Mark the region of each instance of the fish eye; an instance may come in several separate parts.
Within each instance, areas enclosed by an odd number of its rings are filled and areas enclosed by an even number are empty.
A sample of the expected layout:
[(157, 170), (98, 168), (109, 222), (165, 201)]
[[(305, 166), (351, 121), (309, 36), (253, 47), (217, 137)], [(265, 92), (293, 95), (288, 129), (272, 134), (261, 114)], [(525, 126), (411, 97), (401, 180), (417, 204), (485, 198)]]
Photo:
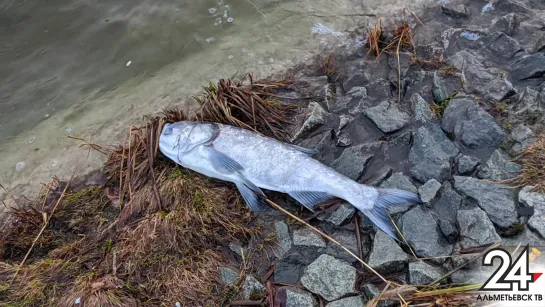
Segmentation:
[(164, 135), (168, 135), (172, 134), (173, 130), (171, 127), (167, 127), (164, 132)]

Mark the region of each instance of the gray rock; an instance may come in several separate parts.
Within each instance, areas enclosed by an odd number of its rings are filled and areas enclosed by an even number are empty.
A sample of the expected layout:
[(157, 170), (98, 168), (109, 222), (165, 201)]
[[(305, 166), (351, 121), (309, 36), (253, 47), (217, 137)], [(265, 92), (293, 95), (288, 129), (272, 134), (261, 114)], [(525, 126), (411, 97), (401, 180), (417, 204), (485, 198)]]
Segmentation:
[(529, 87), (527, 87), (518, 95), (517, 100), (514, 106), (512, 115), (517, 119), (534, 124), (542, 124), (545, 122), (543, 118), (545, 115), (545, 92), (540, 94), (539, 92)]
[(515, 142), (509, 151), (514, 155), (518, 155), (522, 153), (527, 146), (534, 143), (536, 139), (535, 140), (534, 134), (531, 129), (523, 124), (520, 124), (515, 126), (511, 132), (511, 139)]
[(338, 133), (337, 136), (336, 146), (343, 147), (347, 147), (351, 145), (352, 144), (352, 140), (351, 139), (347, 133), (343, 131), (342, 131)]
[(238, 272), (231, 268), (225, 267), (220, 267), (219, 270), (220, 275), (222, 283), (227, 286), (229, 286), (234, 285), (237, 281), (239, 277), (239, 272)]
[[(364, 303), (367, 303), (372, 300), (372, 299), (381, 295), (381, 292), (375, 285), (371, 284), (366, 284), (361, 287), (361, 289), (365, 298)], [(391, 300), (381, 300), (377, 305), (377, 307), (383, 307), (398, 306), (399, 304), (398, 302)]]
[(257, 279), (252, 276), (246, 276), (246, 277), (242, 286), (242, 294), (244, 299), (250, 299), (250, 297), (254, 294), (258, 294), (262, 293), (266, 291), (266, 289)]
[(496, 147), (503, 139), (505, 134), (502, 129), (498, 126), (493, 117), (484, 110), (471, 99), (464, 98), (462, 99), (455, 99), (451, 101), (444, 112), (441, 126), (446, 133), (451, 133), (467, 147), (472, 149), (492, 147)]
[(530, 218), (528, 222), (528, 226), (545, 238), (545, 194), (537, 192), (532, 191), (533, 187), (531, 186), (527, 186), (522, 189), (519, 194), (519, 201), (525, 205), (529, 206), (534, 208), (534, 215)]
[(384, 98), (393, 96), (392, 93), (389, 81), (382, 78), (380, 78), (366, 86), (367, 92), (367, 94), (371, 97)]
[(434, 199), (437, 193), (441, 187), (441, 183), (434, 179), (430, 179), (430, 180), (420, 187), (419, 186), (418, 192), (422, 201), (422, 202), (427, 203)]
[(285, 287), (285, 288), (286, 294), (286, 307), (313, 307), (317, 305), (316, 299), (314, 298), (312, 294), (306, 291), (297, 288)]
[(357, 180), (364, 172), (368, 162), (373, 156), (373, 152), (380, 147), (380, 143), (367, 143), (369, 144), (364, 144), (350, 147), (345, 149), (337, 160), (335, 160), (333, 164), (333, 168), (339, 172), (349, 177), (354, 180)]
[(319, 295), (328, 301), (334, 301), (348, 294), (355, 292), (356, 273), (356, 269), (346, 263), (328, 255), (321, 255), (306, 269), (301, 279), (301, 283), (305, 288), (314, 293)]
[(470, 174), (473, 172), (479, 163), (478, 159), (472, 156), (464, 155), (462, 155), (459, 159), (457, 168), (459, 173), (463, 175)]
[(428, 103), (423, 99), (421, 95), (417, 94), (413, 94), (410, 99), (412, 111), (413, 111), (415, 121), (422, 123), (426, 123), (431, 121), (435, 119), (436, 117), (432, 111)]
[(352, 118), (350, 116), (346, 115), (341, 115), (340, 117), (339, 126), (338, 130), (341, 131), (343, 129), (351, 122)]
[(462, 248), (466, 249), (470, 248), (483, 246), (488, 244), (492, 244), (497, 242), (501, 242), (501, 239), (495, 230), (486, 213), (478, 207), (470, 210), (460, 210), (458, 213), (458, 223), (460, 228), (461, 244)]
[(277, 255), (281, 258), (282, 258), (284, 254), (290, 250), (292, 246), (292, 242), (287, 224), (283, 221), (276, 221), (275, 224), (275, 228), (278, 244), (279, 242), (279, 247), (277, 253)]
[(373, 246), (369, 258), (368, 263), (372, 268), (385, 273), (397, 272), (402, 270), (409, 259), (407, 254), (401, 249), (393, 239), (381, 230), (377, 230), (373, 243)]
[[(430, 212), (424, 210), (420, 207), (417, 206), (412, 209), (403, 215), (401, 219), (401, 230), (408, 244), (410, 245), (417, 256), (427, 258), (431, 257), (448, 256), (452, 253), (454, 247), (447, 242), (439, 231), (437, 223)], [(444, 262), (445, 258), (438, 258), (433, 261), (439, 263)]]
[(458, 209), (459, 211), (462, 201), (462, 197), (454, 190), (449, 182), (446, 182), (442, 189), (440, 198), (434, 203), (434, 208), (437, 213), (443, 218), (451, 221), (455, 221), (457, 217)]
[(364, 111), (364, 114), (371, 119), (372, 122), (382, 131), (386, 133), (394, 132), (404, 127), (410, 120), (410, 116), (400, 110), (398, 106), (395, 102), (384, 101), (377, 106), (369, 108)]
[(449, 243), (454, 244), (457, 242), (459, 235), (458, 229), (453, 225), (453, 223), (448, 220), (444, 219), (440, 219), (439, 222), (440, 229), (442, 233)]
[(488, 100), (492, 100), (498, 102), (502, 101), (517, 93), (511, 82), (504, 78), (496, 78), (489, 82), (482, 88), (485, 93), (484, 98)]
[(325, 111), (319, 103), (315, 102), (310, 102), (308, 108), (308, 114), (302, 126), (296, 133), (292, 139), (292, 143), (293, 142), (299, 139), (304, 138), (325, 124), (327, 112)]
[(462, 195), (476, 200), (478, 204), (487, 214), (490, 219), (494, 224), (502, 229), (507, 229), (517, 224), (517, 214), (514, 197), (514, 191), (508, 187), (503, 185), (490, 182), (486, 180), (481, 180), (469, 177), (454, 176), (454, 186)]
[(475, 284), (484, 283), (491, 275), (495, 271), (487, 267), (480, 266), (474, 269), (468, 270), (459, 270), (455, 272), (450, 276), (453, 283), (468, 283)]
[(418, 262), (413, 262), (409, 263), (409, 271), (408, 275), (410, 284), (415, 285), (425, 285), (429, 284), (443, 276), (444, 274), (443, 270), (439, 267), (433, 266), (421, 261), (416, 261)]
[(321, 253), (317, 248), (297, 247), (298, 248), (293, 248), (287, 253), (283, 257), (276, 265), (274, 273), (274, 281), (289, 284), (294, 284), (298, 283), (306, 267), (321, 255)]
[(366, 88), (362, 86), (363, 87), (354, 87), (346, 93), (348, 95), (355, 98), (364, 99), (368, 97)]
[(435, 71), (433, 75), (433, 84), (432, 95), (434, 99), (435, 103), (440, 104), (444, 102), (449, 96), (449, 94), (446, 89), (444, 83), (440, 77), (437, 71)]
[(364, 183), (368, 185), (375, 186), (379, 186), (385, 179), (391, 175), (393, 170), (390, 166), (384, 165), (367, 179), (366, 179)]
[(465, 18), (469, 17), (469, 14), (465, 5), (461, 4), (446, 4), (441, 7), (442, 9), (443, 14), (444, 14), (451, 17), (458, 18)]
[(334, 96), (326, 101), (327, 107), (329, 112), (333, 112), (335, 113), (342, 112), (348, 110), (349, 107), (359, 99), (348, 95), (343, 95), (345, 96)]
[(500, 18), (495, 22), (494, 27), (495, 30), (502, 32), (510, 36), (512, 36), (515, 31), (519, 26), (520, 25), (520, 21), (518, 17), (515, 13), (510, 13)]
[(539, 52), (523, 58), (512, 65), (512, 70), (511, 77), (516, 80), (525, 80), (533, 78), (539, 78), (545, 74), (545, 52)]
[(495, 150), (492, 154), (487, 162), (483, 165), (478, 173), (478, 177), (483, 179), (502, 180), (513, 178), (517, 176), (522, 167), (518, 164), (510, 161), (507, 156), (498, 150)]
[(293, 244), (296, 246), (307, 246), (322, 247), (326, 247), (326, 244), (323, 238), (317, 233), (311, 229), (305, 227), (303, 228), (297, 229), (293, 231)]
[(426, 182), (431, 179), (435, 179), (441, 182), (445, 180), (449, 177), (451, 166), (451, 160), (457, 155), (459, 151), (450, 141), (443, 132), (438, 125), (432, 124), (426, 124), (418, 129), (414, 138), (414, 143), (409, 154), (409, 161), (412, 166), (411, 171), (412, 176), (421, 182)]
[(544, 239), (534, 232), (526, 227), (521, 233), (514, 236), (506, 237), (502, 237), (502, 246), (507, 247), (516, 247), (519, 245), (524, 246), (528, 244), (532, 247), (540, 247), (545, 246), (545, 239)]
[(407, 176), (400, 172), (393, 174), (380, 185), (380, 187), (385, 188), (401, 189), (415, 193), (418, 193), (417, 189)]
[(351, 205), (347, 203), (343, 203), (325, 220), (328, 222), (333, 224), (337, 226), (339, 226), (343, 225), (351, 220), (355, 212), (355, 208)]
[(349, 297), (338, 300), (330, 303), (325, 306), (327, 307), (363, 307), (365, 306), (362, 297), (358, 296), (351, 296), (353, 297)]
[[(356, 231), (340, 229), (332, 233), (331, 237), (341, 244), (353, 253), (353, 254), (358, 255), (359, 251), (357, 244), (357, 238), (355, 232)], [(347, 252), (336, 244), (329, 242), (326, 251), (326, 253), (338, 259), (346, 261), (350, 263), (355, 263), (358, 261)], [(361, 236), (362, 242), (362, 251), (365, 256), (369, 251), (369, 241), (367, 236)]]
[(245, 254), (246, 250), (246, 249), (241, 246), (241, 245), (237, 243), (231, 242), (228, 246), (230, 250), (237, 254), (238, 256), (242, 256), (243, 251)]
[(492, 40), (487, 44), (488, 52), (494, 56), (493, 60), (500, 61), (505, 60), (509, 60), (513, 58), (520, 52), (524, 51), (520, 44), (515, 40), (508, 35), (501, 32), (497, 32), (492, 34)]
[(352, 88), (365, 86), (369, 81), (370, 80), (370, 76), (366, 73), (356, 73), (352, 75), (344, 82), (343, 86), (345, 91), (350, 91)]

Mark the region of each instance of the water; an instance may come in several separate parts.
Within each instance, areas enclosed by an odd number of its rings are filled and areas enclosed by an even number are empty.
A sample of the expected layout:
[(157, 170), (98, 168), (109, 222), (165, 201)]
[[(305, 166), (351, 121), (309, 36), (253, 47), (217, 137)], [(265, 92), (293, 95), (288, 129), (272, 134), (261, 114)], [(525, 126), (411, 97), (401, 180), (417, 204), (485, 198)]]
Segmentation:
[[(79, 174), (97, 168), (105, 157), (78, 147), (79, 143), (66, 136), (75, 136), (106, 145), (118, 143), (129, 125), (138, 123), (143, 117), (169, 107), (184, 105), (208, 80), (231, 76), (236, 72), (253, 72), (256, 77), (265, 77), (281, 72), (295, 64), (307, 62), (314, 56), (346, 39), (346, 30), (375, 20), (370, 14), (384, 15), (406, 6), (402, 0), (374, 1), (350, 0), (164, 0), (160, 1), (142, 0), (5, 0), (0, 3), (0, 182), (15, 192), (36, 190), (53, 175), (69, 176), (77, 165)], [(420, 1), (411, 1), (413, 7)]]

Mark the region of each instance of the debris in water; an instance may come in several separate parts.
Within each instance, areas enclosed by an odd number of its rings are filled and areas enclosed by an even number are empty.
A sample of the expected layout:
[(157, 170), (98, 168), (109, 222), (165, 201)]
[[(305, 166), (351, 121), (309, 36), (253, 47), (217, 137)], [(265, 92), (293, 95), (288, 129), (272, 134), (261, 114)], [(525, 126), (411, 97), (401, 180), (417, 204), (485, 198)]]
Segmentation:
[(126, 64), (127, 67), (131, 65), (132, 61), (128, 61)]
[(274, 63), (274, 58), (269, 58), (269, 62), (272, 63)]
[(223, 18), (219, 17), (215, 19), (217, 20), (215, 21), (214, 25), (218, 25), (222, 24), (222, 19)]
[(57, 167), (58, 165), (58, 164), (57, 160), (53, 160), (51, 166), (53, 168)]
[(50, 115), (49, 114), (45, 114), (45, 118), (48, 118)]
[(228, 58), (229, 59), (233, 59), (234, 56), (233, 55), (229, 55)]
[(227, 22), (231, 23), (235, 20), (231, 17), (229, 17), (227, 20)]
[(180, 302), (176, 302), (175, 305), (177, 307), (181, 307), (181, 303)]
[(208, 43), (212, 43), (215, 42), (215, 38), (214, 37), (210, 37), (206, 39), (207, 44)]
[(72, 130), (70, 126), (66, 128), (65, 131), (67, 134), (71, 134)]
[(17, 172), (21, 172), (24, 168), (25, 167), (25, 163), (23, 162), (18, 162), (16, 165), (16, 170)]
[(334, 30), (331, 26), (327, 26), (321, 23), (317, 23), (312, 27), (311, 32), (314, 34), (319, 34), (326, 35), (328, 34), (337, 37), (343, 36), (344, 34), (340, 32)]
[(80, 304), (81, 303), (81, 299), (79, 296), (77, 299), (76, 297), (75, 304)]
[(464, 31), (459, 35), (462, 37), (468, 40), (475, 41), (479, 39), (480, 37), (480, 35), (466, 31)]
[(214, 14), (218, 11), (217, 10), (216, 8), (210, 8), (209, 7), (208, 12), (213, 15)]
[(29, 136), (28, 143), (28, 144), (32, 144), (35, 140), (35, 136), (31, 136), (30, 138)]

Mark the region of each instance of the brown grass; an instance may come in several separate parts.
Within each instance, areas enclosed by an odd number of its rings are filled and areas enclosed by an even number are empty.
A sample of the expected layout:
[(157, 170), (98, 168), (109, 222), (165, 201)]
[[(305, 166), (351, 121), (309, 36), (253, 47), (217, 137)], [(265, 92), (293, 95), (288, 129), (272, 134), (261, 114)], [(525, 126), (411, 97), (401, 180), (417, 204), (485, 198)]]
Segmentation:
[(130, 128), (123, 146), (107, 149), (83, 140), (84, 146), (107, 153), (108, 159), (106, 166), (109, 182), (106, 186), (68, 188), (67, 183), (58, 182), (48, 185), (46, 193), (41, 193), (33, 200), (16, 199), (19, 208), (11, 210), (9, 222), (0, 232), (0, 305), (19, 306), (76, 306), (76, 299), (85, 306), (102, 306), (173, 305), (178, 301), (184, 306), (218, 306), (225, 298), (225, 291), (218, 286), (218, 266), (225, 265), (227, 261), (217, 246), (225, 246), (230, 240), (247, 241), (260, 234), (252, 224), (252, 215), (235, 190), (225, 183), (214, 181), (188, 170), (182, 169), (158, 154), (158, 138), (164, 123), (185, 120), (212, 121), (245, 127), (281, 139), (287, 135), (288, 115), (296, 107), (274, 99), (274, 89), (288, 85), (286, 82), (254, 82), (248, 74), (249, 84), (226, 79), (209, 85), (197, 99), (202, 105), (197, 115), (189, 116), (177, 109), (164, 111), (161, 115), (149, 119), (146, 125)]
[(517, 187), (529, 186), (533, 186), (533, 191), (545, 193), (545, 135), (541, 134), (536, 138), (536, 142), (526, 147), (524, 151), (513, 161), (522, 165), (522, 169), (517, 177), (504, 181), (507, 183)]

